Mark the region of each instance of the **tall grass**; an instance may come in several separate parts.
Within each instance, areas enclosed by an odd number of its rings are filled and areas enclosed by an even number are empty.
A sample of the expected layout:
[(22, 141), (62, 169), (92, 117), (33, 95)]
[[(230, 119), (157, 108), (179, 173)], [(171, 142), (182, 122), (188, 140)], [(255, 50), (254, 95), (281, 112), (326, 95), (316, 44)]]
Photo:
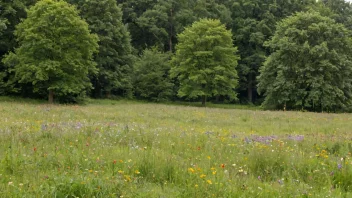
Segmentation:
[(83, 106), (55, 105), (51, 106), (33, 103), (0, 102), (1, 117), (0, 124), (0, 197), (229, 197), (350, 197), (352, 191), (351, 187), (352, 165), (351, 116), (347, 114), (325, 114), (290, 112), (275, 112), (247, 110), (215, 109), (130, 102), (99, 101)]

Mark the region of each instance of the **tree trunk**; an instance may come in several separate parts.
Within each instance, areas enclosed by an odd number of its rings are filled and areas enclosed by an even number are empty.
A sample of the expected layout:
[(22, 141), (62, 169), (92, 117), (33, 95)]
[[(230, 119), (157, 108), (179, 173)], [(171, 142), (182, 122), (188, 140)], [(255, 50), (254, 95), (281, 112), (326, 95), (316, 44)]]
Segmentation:
[(216, 103), (219, 103), (220, 99), (220, 95), (216, 95)]
[(247, 89), (248, 95), (248, 102), (251, 103), (253, 102), (253, 89), (251, 84), (250, 83)]
[(111, 97), (111, 91), (106, 91), (106, 98), (110, 99)]
[(248, 102), (251, 103), (253, 102), (253, 93), (252, 78), (252, 74), (250, 73), (248, 77), (248, 85), (247, 90)]
[(49, 90), (48, 100), (49, 104), (53, 104), (54, 100), (54, 91), (53, 90)]
[(169, 51), (172, 52), (173, 44), (172, 40), (173, 30), (173, 9), (170, 9), (170, 28), (169, 43)]
[(206, 105), (206, 96), (204, 94), (202, 97), (202, 106), (205, 107)]
[(94, 97), (97, 98), (102, 98), (102, 92), (101, 85), (98, 79), (95, 80), (94, 91)]

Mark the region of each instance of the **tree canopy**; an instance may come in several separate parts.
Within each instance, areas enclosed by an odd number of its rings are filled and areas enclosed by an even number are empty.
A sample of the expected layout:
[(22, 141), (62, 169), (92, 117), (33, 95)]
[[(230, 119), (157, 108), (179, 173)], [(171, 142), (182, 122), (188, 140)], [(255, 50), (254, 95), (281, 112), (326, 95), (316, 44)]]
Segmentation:
[(21, 85), (26, 84), (31, 86), (34, 92), (47, 92), (49, 97), (49, 101), (52, 102), (54, 93), (57, 95), (78, 94), (91, 86), (88, 75), (96, 72), (96, 65), (93, 60), (93, 53), (97, 51), (98, 46), (97, 42), (98, 40), (97, 36), (90, 33), (88, 29), (88, 24), (79, 17), (77, 11), (74, 7), (63, 1), (42, 0), (28, 10), (28, 17), (17, 26), (15, 34), (19, 44), (14, 53), (8, 54), (3, 61), (7, 65), (11, 78), (11, 82), (17, 82)]
[(98, 97), (109, 96), (113, 93), (123, 92), (124, 95), (132, 96), (132, 89), (133, 89), (131, 76), (133, 71), (132, 68), (132, 60), (131, 56), (132, 50), (130, 35), (126, 27), (122, 22), (122, 11), (117, 5), (116, 0), (92, 0), (88, 1), (84, 0), (69, 0), (72, 4), (77, 5), (81, 16), (89, 25), (90, 32), (97, 34), (99, 38), (99, 53), (94, 58), (94, 60), (97, 64), (98, 71), (97, 75), (91, 77), (92, 82), (95, 89), (93, 96)]
[[(5, 0), (0, 2), (0, 89), (0, 95), (19, 95), (36, 98), (45, 98), (50, 90), (56, 93), (57, 102), (76, 102), (80, 95), (86, 95), (97, 98), (115, 98), (126, 97), (156, 101), (167, 100), (197, 100), (202, 98), (204, 104), (206, 100), (226, 103), (261, 104), (278, 108), (286, 104), (288, 108), (311, 110), (324, 109), (340, 109), (349, 106), (349, 89), (345, 88), (348, 84), (348, 58), (343, 58), (350, 49), (342, 44), (339, 52), (336, 39), (340, 39), (342, 43), (348, 43), (352, 33), (352, 6), (349, 1), (341, 0), (171, 0), (51, 0), (55, 3), (62, 3), (74, 10), (76, 18), (72, 19), (68, 16), (63, 16), (61, 11), (43, 11), (47, 5), (37, 0)], [(293, 51), (282, 50), (287, 44), (296, 42), (293, 36), (284, 34), (282, 21), (293, 16), (298, 17), (295, 13), (309, 11), (325, 19), (320, 22), (306, 19), (307, 25), (293, 26), (299, 31), (302, 42), (298, 42), (295, 48), (297, 54), (310, 54), (295, 63), (289, 59), (277, 61)], [(307, 72), (326, 61), (345, 75), (345, 78), (331, 74), (333, 78), (324, 79), (324, 90), (335, 89), (343, 92), (331, 94), (331, 99), (324, 99), (322, 92), (316, 92), (317, 88), (304, 88), (303, 78), (314, 79), (319, 85), (319, 75)], [(79, 21), (88, 25), (88, 33), (97, 35), (99, 48), (95, 55), (74, 55), (82, 52), (74, 52), (71, 46), (86, 45), (87, 35), (77, 35), (72, 24)], [(296, 67), (303, 71), (303, 77), (290, 76), (300, 80), (284, 82), (280, 72), (285, 67)], [(58, 68), (71, 68), (64, 65), (86, 65), (89, 70), (78, 75), (68, 69), (64, 69), (56, 74)], [(323, 50), (323, 42), (328, 46), (325, 59), (318, 53), (311, 52), (320, 46)], [(38, 13), (43, 15), (42, 19), (32, 14), (31, 19), (25, 10), (31, 10), (34, 4)], [(339, 34), (321, 25), (334, 23), (333, 27), (343, 28)], [(278, 84), (282, 83), (286, 86), (290, 83), (290, 89), (280, 90)], [(93, 47), (85, 46), (89, 53), (97, 48)], [(65, 53), (70, 54), (72, 58), (61, 59)], [(317, 34), (312, 30), (314, 25), (320, 30)], [(335, 51), (340, 61), (333, 61)], [(73, 37), (77, 42), (67, 43)], [(66, 28), (61, 27), (68, 24)], [(286, 41), (281, 40), (291, 38)]]
[(168, 100), (172, 97), (174, 92), (173, 89), (174, 85), (169, 77), (169, 73), (171, 68), (169, 60), (171, 53), (163, 53), (155, 49), (146, 49), (143, 53), (138, 59), (135, 64), (135, 73), (134, 77), (135, 89), (135, 93), (138, 98), (147, 99), (154, 101), (163, 101)]
[(205, 105), (206, 99), (207, 97), (218, 96), (227, 96), (232, 100), (236, 98), (236, 94), (235, 89), (237, 85), (237, 74), (236, 70), (237, 62), (239, 58), (236, 54), (237, 50), (233, 45), (232, 40), (232, 34), (219, 20), (207, 19), (203, 19), (194, 23), (189, 27), (185, 29), (182, 33), (178, 35), (179, 42), (176, 47), (176, 53), (172, 60), (173, 66), (172, 71), (172, 76), (178, 78), (180, 85), (178, 92), (179, 97), (194, 98), (202, 97), (202, 104)]
[(260, 92), (265, 94), (265, 99), (264, 105), (268, 106), (272, 105), (277, 106), (281, 106), (285, 105), (289, 108), (294, 109), (323, 110), (334, 110), (343, 108), (351, 104), (352, 90), (352, 59), (350, 55), (352, 51), (351, 34), (342, 24), (337, 23), (331, 18), (322, 16), (317, 12), (300, 12), (281, 21), (277, 26), (277, 30), (273, 37), (265, 45), (271, 48), (273, 52), (267, 59), (260, 70), (259, 83), (258, 87)]

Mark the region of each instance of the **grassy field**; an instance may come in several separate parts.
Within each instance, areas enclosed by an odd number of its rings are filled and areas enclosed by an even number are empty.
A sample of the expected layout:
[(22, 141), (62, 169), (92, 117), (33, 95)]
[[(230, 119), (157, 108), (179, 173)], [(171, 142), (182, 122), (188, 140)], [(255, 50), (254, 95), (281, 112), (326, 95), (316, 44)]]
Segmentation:
[(324, 114), (293, 112), (274, 112), (254, 110), (207, 108), (111, 101), (95, 102), (85, 106), (46, 105), (38, 103), (10, 102), (4, 99), (0, 103), (1, 118), (0, 123), (0, 197), (163, 197), (334, 197), (352, 197), (352, 132), (352, 116), (348, 114)]

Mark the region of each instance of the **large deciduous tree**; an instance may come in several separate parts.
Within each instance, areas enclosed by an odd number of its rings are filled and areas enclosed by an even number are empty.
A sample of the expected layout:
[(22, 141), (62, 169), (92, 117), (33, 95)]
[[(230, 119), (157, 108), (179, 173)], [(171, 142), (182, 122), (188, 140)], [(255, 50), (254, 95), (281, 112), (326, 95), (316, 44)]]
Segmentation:
[(236, 54), (237, 50), (233, 45), (232, 40), (232, 34), (219, 20), (207, 19), (202, 19), (186, 29), (182, 33), (178, 35), (179, 42), (176, 47), (176, 53), (172, 60), (173, 66), (171, 73), (172, 73), (172, 77), (177, 77), (180, 83), (180, 87), (178, 93), (179, 97), (194, 98), (202, 97), (202, 105), (205, 106), (206, 100), (207, 97), (216, 96), (227, 96), (231, 99), (236, 99), (236, 94), (235, 89), (237, 85), (237, 74), (236, 70), (237, 62), (239, 58)]
[(4, 62), (8, 67), (10, 74), (12, 74), (11, 81), (21, 84), (30, 84), (35, 92), (46, 92), (50, 103), (53, 103), (54, 92), (56, 95), (79, 94), (86, 89), (91, 88), (91, 84), (88, 75), (96, 72), (96, 65), (93, 61), (93, 53), (97, 51), (98, 45), (98, 40), (97, 36), (90, 33), (88, 28), (88, 24), (79, 17), (77, 11), (74, 7), (63, 1), (42, 0), (28, 10), (28, 17), (17, 26), (15, 34), (19, 43), (19, 47), (15, 49), (15, 52), (9, 54), (4, 58)]
[(315, 0), (289, 0), (291, 1), (283, 0), (237, 0), (235, 1), (230, 1), (226, 2), (232, 13), (233, 22), (232, 29), (234, 36), (234, 44), (238, 47), (241, 58), (238, 65), (239, 85), (239, 90), (243, 96), (247, 95), (247, 101), (250, 103), (255, 101), (256, 95), (257, 77), (259, 74), (259, 69), (265, 60), (266, 55), (270, 54), (270, 51), (262, 44), (274, 34), (277, 21), (289, 16), (295, 12), (304, 10), (309, 6), (315, 4)]
[(265, 44), (272, 49), (273, 53), (268, 57), (260, 71), (259, 83), (258, 87), (260, 92), (264, 93), (265, 99), (264, 105), (269, 106), (273, 105), (277, 107), (286, 105), (286, 108), (316, 110), (334, 110), (346, 107), (351, 104), (352, 92), (352, 59), (351, 55), (352, 51), (351, 34), (342, 24), (336, 23), (333, 19), (321, 16), (318, 12), (300, 12), (278, 23), (276, 34)]

